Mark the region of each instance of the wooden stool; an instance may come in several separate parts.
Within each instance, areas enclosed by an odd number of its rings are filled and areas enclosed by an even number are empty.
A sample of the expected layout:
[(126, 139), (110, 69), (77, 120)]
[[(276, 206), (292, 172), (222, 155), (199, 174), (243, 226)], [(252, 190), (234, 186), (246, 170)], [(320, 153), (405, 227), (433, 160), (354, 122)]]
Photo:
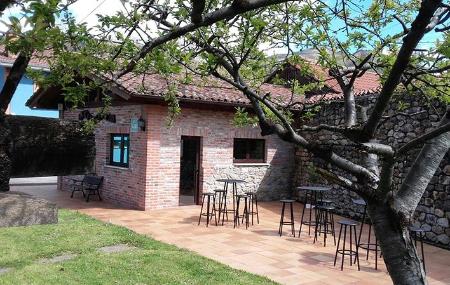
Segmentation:
[[(294, 222), (293, 203), (296, 201), (294, 200), (288, 199), (284, 199), (279, 201), (282, 203), (282, 207), (280, 221), (279, 230), (278, 232), (281, 237), (282, 235), (282, 231), (283, 225), (290, 225), (293, 236), (295, 237), (295, 227)], [(290, 221), (284, 221), (284, 216), (286, 203), (290, 205)]]
[[(355, 257), (358, 267), (358, 271), (360, 271), (359, 257), (358, 252), (357, 240), (356, 231), (356, 227), (357, 223), (353, 221), (346, 220), (342, 220), (337, 223), (341, 225), (339, 235), (335, 256), (334, 263), (334, 267), (336, 264), (338, 254), (342, 255), (341, 267), (341, 271), (343, 270), (344, 258), (345, 255), (349, 255), (350, 259), (350, 266), (352, 266), (353, 256)], [(350, 244), (350, 248), (346, 250), (347, 227), (349, 228)], [(341, 242), (341, 238), (343, 227), (344, 229), (344, 235), (342, 243), (342, 249), (339, 248)], [(353, 250), (353, 244), (355, 244), (355, 250)]]
[[(217, 220), (215, 206), (215, 194), (213, 193), (203, 193), (202, 196), (202, 204), (198, 222), (198, 225), (200, 225), (201, 219), (202, 216), (206, 216), (207, 220), (206, 223), (207, 228), (211, 219), (214, 215), (216, 227), (217, 225)], [(207, 201), (206, 213), (203, 212), (205, 201), (205, 197)], [(211, 206), (211, 202), (212, 204), (212, 209)]]

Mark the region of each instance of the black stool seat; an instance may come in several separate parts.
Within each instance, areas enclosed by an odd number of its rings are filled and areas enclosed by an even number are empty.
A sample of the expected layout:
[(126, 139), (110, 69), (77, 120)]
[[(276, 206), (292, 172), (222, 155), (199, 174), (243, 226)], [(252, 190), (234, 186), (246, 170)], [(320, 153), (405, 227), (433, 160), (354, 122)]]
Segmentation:
[[(339, 236), (336, 250), (334, 262), (334, 266), (336, 266), (336, 260), (337, 262), (338, 253), (342, 255), (341, 267), (341, 271), (343, 270), (344, 258), (346, 255), (350, 257), (350, 267), (353, 263), (357, 263), (358, 271), (360, 270), (359, 258), (357, 240), (356, 230), (357, 222), (349, 220), (341, 220), (337, 222), (340, 226)], [(349, 239), (350, 247), (346, 249), (347, 229), (349, 229)], [(340, 248), (342, 232), (344, 229), (344, 235), (342, 243), (342, 248)], [(353, 262), (353, 257), (355, 258), (355, 262)], [(355, 248), (354, 250), (353, 245)]]
[(280, 202), (285, 203), (292, 203), (296, 201), (297, 200), (289, 199), (281, 199)]
[(356, 226), (357, 224), (357, 222), (349, 220), (342, 220), (338, 221), (338, 224), (350, 226)]
[(318, 209), (329, 210), (335, 210), (335, 207), (330, 205), (319, 205), (315, 207)]
[(333, 200), (325, 199), (323, 199), (319, 201), (321, 204), (329, 204), (333, 203)]
[[(292, 199), (281, 199), (280, 201), (282, 204), (281, 215), (280, 219), (279, 230), (278, 232), (281, 237), (282, 235), (282, 231), (283, 225), (290, 225), (293, 236), (295, 237), (295, 227), (294, 220), (293, 207), (293, 203), (296, 201)], [(284, 216), (286, 204), (288, 204), (290, 208), (290, 221), (286, 221), (284, 220)]]

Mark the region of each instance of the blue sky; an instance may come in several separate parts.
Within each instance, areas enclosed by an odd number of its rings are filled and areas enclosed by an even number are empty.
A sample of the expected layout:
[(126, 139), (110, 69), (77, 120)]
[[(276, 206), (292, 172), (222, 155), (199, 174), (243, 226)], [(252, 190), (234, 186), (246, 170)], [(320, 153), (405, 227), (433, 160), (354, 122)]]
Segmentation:
[[(24, 115), (46, 117), (54, 117), (54, 118), (58, 117), (58, 111), (47, 111), (30, 109), (29, 107), (25, 106), (27, 100), (32, 96), (33, 92), (33, 81), (25, 76), (21, 81), (12, 99), (10, 106), (10, 110), (12, 114), (19, 115)], [(0, 80), (0, 88), (2, 88), (4, 83), (5, 74), (4, 73), (4, 68), (0, 66), (0, 78), (3, 80)]]

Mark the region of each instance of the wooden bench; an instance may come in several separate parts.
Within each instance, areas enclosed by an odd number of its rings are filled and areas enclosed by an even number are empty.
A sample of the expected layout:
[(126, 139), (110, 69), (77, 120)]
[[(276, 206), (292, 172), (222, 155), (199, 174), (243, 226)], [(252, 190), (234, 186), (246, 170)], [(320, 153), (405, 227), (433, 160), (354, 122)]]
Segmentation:
[(74, 193), (80, 191), (86, 199), (86, 202), (90, 202), (89, 201), (90, 196), (94, 196), (96, 195), (98, 196), (100, 201), (102, 200), (99, 190), (101, 185), (103, 181), (103, 176), (87, 175), (85, 175), (82, 180), (70, 179), (72, 180), (71, 189), (72, 189), (71, 198), (73, 198)]

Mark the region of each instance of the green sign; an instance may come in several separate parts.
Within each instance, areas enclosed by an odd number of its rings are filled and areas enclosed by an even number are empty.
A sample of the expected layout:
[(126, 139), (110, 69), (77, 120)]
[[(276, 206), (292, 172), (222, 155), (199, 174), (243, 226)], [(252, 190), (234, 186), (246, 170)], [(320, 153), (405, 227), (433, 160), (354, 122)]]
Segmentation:
[(138, 119), (133, 118), (131, 119), (130, 132), (138, 132), (139, 130), (139, 124)]

